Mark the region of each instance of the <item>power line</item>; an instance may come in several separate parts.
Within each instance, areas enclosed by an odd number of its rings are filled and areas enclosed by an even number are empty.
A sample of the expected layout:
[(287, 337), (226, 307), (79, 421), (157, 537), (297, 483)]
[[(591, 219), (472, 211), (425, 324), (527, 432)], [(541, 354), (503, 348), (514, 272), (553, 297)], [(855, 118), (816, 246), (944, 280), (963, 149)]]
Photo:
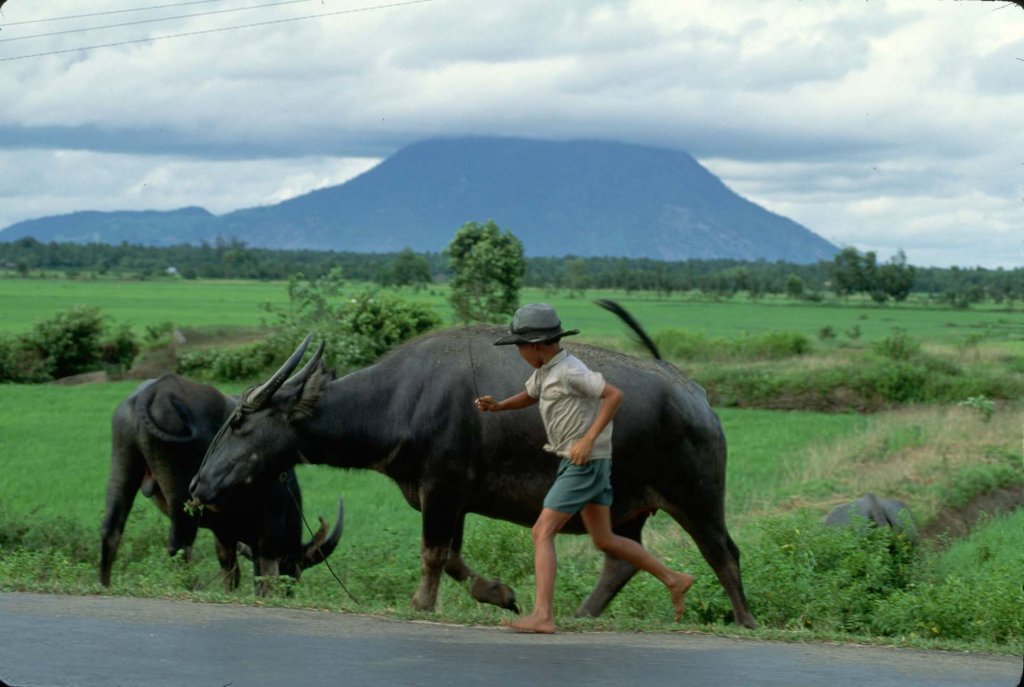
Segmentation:
[(434, 2), (436, 0), (406, 0), (406, 1), (324, 13), (259, 22), (247, 24), (158, 36), (66, 49), (9, 57), (0, 58), (0, 62), (12, 61), (52, 55), (91, 50), (110, 47), (114, 47), (186, 37), (257, 27), (363, 12)]
[[(117, 10), (112, 10), (83, 14), (62, 16), (58, 17), (51, 17), (13, 22), (6, 22), (1, 26), (6, 27), (39, 23), (43, 23), (66, 20), (135, 12), (148, 11), (159, 9), (173, 8), (183, 6), (204, 4), (208, 4), (216, 2), (221, 2), (224, 0), (190, 0), (192, 1), (174, 3), (154, 6)], [(2, 5), (4, 0), (0, 0), (0, 5)]]
[(265, 4), (195, 13), (133, 21), (116, 24), (78, 28), (39, 34), (35, 34), (10, 38), (0, 39), (0, 43), (55, 36), (90, 31), (125, 27), (130, 26), (206, 16), (257, 9), (261, 9), (278, 6), (309, 2), (312, 0), (281, 0), (279, 1)]

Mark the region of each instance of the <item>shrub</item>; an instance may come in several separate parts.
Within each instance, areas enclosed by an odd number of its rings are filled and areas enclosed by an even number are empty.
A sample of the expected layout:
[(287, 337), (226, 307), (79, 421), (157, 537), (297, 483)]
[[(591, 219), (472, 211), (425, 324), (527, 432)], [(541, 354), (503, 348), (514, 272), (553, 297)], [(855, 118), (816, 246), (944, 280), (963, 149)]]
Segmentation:
[(755, 336), (746, 336), (731, 339), (725, 338), (710, 339), (706, 335), (677, 329), (669, 329), (658, 332), (653, 339), (664, 357), (675, 359), (696, 360), (776, 360), (803, 355), (811, 352), (811, 343), (802, 333), (774, 331)]
[(36, 355), (43, 363), (46, 373), (53, 378), (60, 378), (96, 369), (99, 365), (101, 345), (100, 340), (104, 327), (103, 320), (98, 308), (77, 306), (58, 313), (52, 318), (39, 322), (24, 339), (26, 350)]
[(280, 315), (283, 324), (275, 338), (275, 348), (287, 355), (308, 331), (314, 331), (327, 342), (325, 357), (330, 365), (340, 372), (367, 366), (396, 345), (439, 326), (442, 318), (429, 306), (378, 293), (376, 289), (367, 289), (353, 294), (345, 294), (333, 301), (317, 302), (314, 307), (304, 304)]
[(908, 361), (918, 356), (921, 351), (920, 344), (911, 337), (906, 330), (895, 326), (886, 338), (872, 345), (872, 349), (878, 354), (895, 361)]
[(172, 343), (175, 326), (173, 322), (169, 321), (165, 321), (158, 324), (146, 325), (144, 337), (145, 344), (149, 347), (157, 347), (170, 345)]
[(811, 342), (802, 334), (792, 332), (772, 331), (758, 336), (746, 337), (735, 341), (734, 345), (736, 350), (745, 358), (765, 360), (773, 360), (804, 355), (811, 352)]
[(663, 356), (673, 359), (702, 360), (710, 357), (712, 346), (706, 335), (678, 329), (666, 329), (656, 333), (653, 339)]
[(177, 364), (177, 372), (182, 375), (217, 380), (251, 380), (260, 376), (280, 363), (284, 357), (292, 352), (286, 346), (279, 348), (275, 340), (269, 339), (235, 349), (210, 349), (197, 352), (191, 352), (180, 355)]
[(19, 348), (17, 340), (11, 335), (0, 333), (0, 382), (5, 381), (18, 381), (18, 372)]
[(315, 280), (307, 280), (298, 274), (289, 283), (290, 304), (286, 309), (267, 306), (267, 310), (278, 317), (279, 323), (274, 332), (264, 340), (236, 349), (185, 354), (178, 360), (178, 373), (220, 380), (248, 380), (259, 376), (273, 368), (289, 355), (308, 332), (313, 331), (326, 342), (325, 361), (340, 373), (368, 365), (396, 345), (436, 327), (441, 323), (441, 318), (430, 306), (411, 302), (370, 289), (351, 294), (346, 293), (339, 271), (332, 272)]
[[(758, 524), (756, 538), (743, 546), (745, 587), (760, 624), (769, 627), (868, 634), (877, 608), (893, 594), (911, 588), (918, 553), (905, 537), (888, 529), (872, 527), (831, 528), (805, 514), (767, 519)], [(730, 617), (731, 607), (724, 593), (716, 589), (713, 595), (703, 595), (692, 604), (703, 622), (716, 622)]]
[(129, 369), (140, 350), (140, 346), (129, 324), (121, 324), (109, 337), (103, 340), (100, 346), (100, 360), (104, 366), (113, 371), (122, 374)]
[(852, 387), (867, 398), (877, 397), (891, 403), (906, 403), (927, 401), (925, 390), (928, 383), (928, 372), (925, 365), (895, 360), (885, 360), (873, 365), (860, 366), (855, 372), (856, 376), (851, 382)]
[(965, 400), (958, 403), (959, 406), (974, 408), (981, 414), (984, 422), (988, 423), (992, 419), (996, 409), (995, 404), (984, 395), (970, 396)]
[(969, 538), (957, 541), (949, 549), (926, 562), (913, 585), (896, 591), (883, 603), (878, 604), (870, 629), (880, 634), (1010, 643), (1019, 639), (1019, 619), (1024, 616), (1024, 596), (1020, 591), (1021, 546), (1024, 542), (1024, 511), (989, 522), (975, 530)]

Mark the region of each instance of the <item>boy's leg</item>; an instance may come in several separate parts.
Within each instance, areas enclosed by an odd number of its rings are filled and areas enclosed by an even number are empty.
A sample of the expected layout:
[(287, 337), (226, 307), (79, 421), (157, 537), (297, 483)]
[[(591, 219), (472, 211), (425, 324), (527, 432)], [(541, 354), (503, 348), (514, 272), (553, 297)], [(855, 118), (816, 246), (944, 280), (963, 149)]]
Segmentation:
[(610, 507), (589, 502), (581, 513), (584, 524), (594, 543), (603, 552), (622, 559), (655, 576), (667, 587), (671, 595), (674, 608), (676, 621), (680, 620), (685, 604), (685, 596), (693, 582), (693, 577), (686, 573), (681, 573), (671, 570), (649, 552), (637, 541), (615, 534), (611, 528)]
[(506, 623), (509, 627), (524, 632), (553, 633), (555, 629), (553, 610), (553, 600), (557, 563), (555, 537), (573, 515), (545, 507), (532, 529), (532, 534), (535, 550), (536, 597), (532, 613), (524, 618)]

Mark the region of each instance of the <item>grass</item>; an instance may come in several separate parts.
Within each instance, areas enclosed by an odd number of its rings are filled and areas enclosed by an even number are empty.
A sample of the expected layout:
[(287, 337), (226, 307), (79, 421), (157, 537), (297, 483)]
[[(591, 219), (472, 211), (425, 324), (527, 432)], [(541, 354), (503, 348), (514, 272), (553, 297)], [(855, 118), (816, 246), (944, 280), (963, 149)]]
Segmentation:
[(5, 313), (0, 322), (0, 332), (16, 333), (27, 331), (35, 322), (76, 305), (99, 307), (103, 313), (117, 322), (128, 322), (141, 333), (147, 325), (153, 326), (170, 321), (182, 326), (197, 328), (253, 327), (261, 324), (265, 314), (260, 307), (264, 301), (286, 306), (288, 299), (284, 283), (225, 280), (218, 281), (154, 280), (145, 281), (111, 280), (20, 279), (0, 279), (0, 308)]
[[(871, 490), (912, 503), (919, 516), (928, 517), (958, 489), (987, 488), (985, 480), (962, 481), (965, 469), (989, 466), (989, 476), (1020, 481), (1024, 473), (1019, 447), (1020, 412), (1002, 408), (987, 424), (972, 407), (910, 409), (873, 416), (725, 409), (720, 413), (730, 442), (728, 512), (733, 535), (743, 551), (748, 597), (765, 628), (752, 636), (798, 639), (824, 638), (997, 651), (1018, 651), (1007, 630), (1006, 613), (1024, 612), (1019, 581), (1006, 572), (1024, 567), (1024, 542), (1011, 530), (1020, 521), (992, 519), (972, 540), (929, 554), (903, 574), (915, 584), (872, 593), (874, 612), (842, 605), (865, 594), (850, 582), (867, 571), (902, 569), (900, 561), (888, 558), (888, 543), (836, 539), (819, 525), (820, 516), (835, 503)], [(188, 567), (164, 554), (167, 520), (140, 497), (131, 516), (114, 574), (113, 593), (321, 608), (494, 625), (504, 612), (477, 604), (451, 580), (444, 580), (435, 615), (414, 614), (408, 604), (419, 574), (419, 518), (388, 480), (377, 474), (315, 466), (299, 466), (307, 518), (333, 517), (339, 495), (346, 499), (345, 537), (330, 563), (358, 603), (320, 566), (307, 571), (291, 597), (254, 598), (248, 584), (232, 594), (221, 591), (211, 537), (204, 531), (196, 545), (196, 563)], [(97, 582), (98, 530), (104, 507), (104, 487), (109, 467), (109, 419), (115, 405), (136, 386), (132, 382), (80, 386), (5, 386), (0, 395), (0, 469), (6, 477), (0, 490), (0, 589), (104, 594)], [(596, 578), (601, 559), (585, 538), (567, 537), (559, 541), (562, 570), (555, 604), (564, 630), (675, 630), (659, 584), (647, 576), (637, 576), (599, 620), (575, 620), (570, 615)], [(699, 577), (682, 627), (731, 634), (751, 634), (727, 624), (729, 604), (693, 544), (669, 518), (656, 516), (645, 531), (645, 543), (672, 566), (691, 570)], [(467, 522), (466, 559), (482, 573), (499, 576), (514, 586), (526, 606), (532, 598), (531, 548), (528, 529), (471, 516)], [(931, 604), (961, 584), (984, 585), (989, 611), (965, 600), (955, 610), (983, 620), (976, 635), (956, 617), (943, 613), (938, 633), (917, 626), (924, 622), (914, 603)], [(891, 624), (904, 615), (911, 625), (893, 630), (866, 624), (876, 616)], [(1000, 567), (980, 580), (977, 559), (986, 556)], [(816, 585), (830, 585), (829, 591), (815, 596)], [(1008, 597), (997, 605), (991, 597), (997, 593)]]
[[(799, 332), (826, 349), (877, 341), (889, 335), (893, 327), (903, 327), (920, 341), (969, 349), (1001, 342), (1016, 353), (1024, 353), (1024, 320), (1018, 314), (995, 309), (947, 310), (917, 302), (879, 307), (864, 301), (831, 301), (812, 303), (778, 297), (752, 301), (743, 297), (715, 302), (680, 293), (667, 298), (644, 292), (589, 290), (584, 298), (529, 287), (521, 291), (521, 302), (547, 301), (557, 308), (564, 323), (582, 330), (582, 339), (598, 343), (623, 337), (623, 326), (616, 318), (593, 304), (593, 299), (610, 298), (622, 302), (651, 333), (672, 327), (711, 337), (739, 337), (771, 331)], [(120, 280), (0, 278), (0, 304), (5, 316), (0, 322), (0, 332), (18, 333), (29, 329), (37, 320), (74, 305), (96, 306), (117, 322), (127, 322), (140, 329), (168, 321), (192, 329), (260, 326), (267, 317), (260, 304), (286, 305), (288, 301), (285, 282), (159, 279), (143, 281)], [(423, 291), (400, 290), (403, 297), (431, 304), (447, 322), (453, 321), (445, 285), (437, 284)], [(819, 342), (820, 330), (829, 325), (836, 333), (835, 341)], [(846, 333), (859, 326), (860, 336), (852, 341)], [(367, 285), (353, 284), (354, 291)]]
[[(1024, 529), (1018, 515), (992, 517), (968, 538), (906, 557), (896, 542), (825, 531), (819, 519), (831, 506), (870, 491), (907, 501), (923, 524), (995, 487), (1024, 483), (1020, 405), (1000, 400), (987, 422), (981, 404), (910, 406), (871, 415), (720, 407), (729, 443), (727, 510), (733, 537), (741, 547), (748, 598), (763, 627), (755, 637), (837, 639), (931, 647), (1020, 652), (1018, 619), (1024, 614), (1019, 571), (1024, 569)], [(910, 333), (935, 369), (960, 366), (963, 386), (949, 391), (957, 401), (978, 395), (968, 383), (981, 378), (1017, 380), (1024, 374), (1024, 322), (1016, 315), (989, 309), (950, 312), (916, 303), (880, 308), (861, 302), (814, 304), (783, 299), (706, 301), (678, 294), (671, 297), (591, 291), (583, 299), (526, 289), (521, 300), (552, 302), (567, 325), (583, 329), (582, 340), (626, 348), (622, 323), (590, 301), (601, 296), (620, 300), (652, 334), (673, 328), (700, 334), (704, 339), (756, 337), (768, 332), (794, 332), (812, 340), (813, 353), (777, 360), (678, 360), (702, 384), (720, 375), (746, 383), (807, 385), (831, 377), (849, 380), (896, 325)], [(137, 382), (117, 382), (83, 387), (0, 385), (0, 589), (103, 594), (97, 582), (99, 525), (103, 515), (112, 410)], [(452, 580), (443, 580), (437, 613), (426, 617), (408, 610), (419, 572), (419, 518), (387, 479), (377, 474), (303, 465), (299, 469), (307, 518), (333, 517), (340, 494), (346, 499), (346, 534), (330, 563), (358, 601), (354, 602), (323, 565), (307, 571), (292, 595), (255, 599), (248, 585), (229, 595), (220, 589), (211, 535), (201, 532), (194, 566), (166, 557), (167, 520), (140, 496), (130, 518), (114, 575), (114, 593), (323, 608), (470, 623), (495, 624), (504, 613), (475, 603)], [(152, 280), (144, 282), (0, 279), (1, 331), (23, 332), (37, 320), (75, 304), (96, 305), (118, 322), (129, 321), (138, 329), (171, 321), (208, 344), (258, 335), (264, 302), (286, 303), (284, 283)], [(575, 620), (570, 614), (594, 582), (601, 560), (586, 539), (564, 537), (558, 542), (562, 566), (555, 606), (565, 630), (603, 629), (661, 631), (675, 630), (657, 582), (642, 575), (633, 580), (599, 620)], [(729, 603), (693, 544), (668, 517), (658, 515), (645, 529), (645, 543), (672, 565), (698, 575), (683, 628), (750, 635), (727, 624)], [(466, 559), (483, 574), (498, 575), (517, 589), (522, 604), (529, 605), (532, 593), (531, 546), (527, 529), (472, 516), (467, 521)], [(439, 286), (407, 297), (428, 302), (450, 321), (445, 288)], [(820, 340), (823, 327), (831, 327), (836, 338)]]

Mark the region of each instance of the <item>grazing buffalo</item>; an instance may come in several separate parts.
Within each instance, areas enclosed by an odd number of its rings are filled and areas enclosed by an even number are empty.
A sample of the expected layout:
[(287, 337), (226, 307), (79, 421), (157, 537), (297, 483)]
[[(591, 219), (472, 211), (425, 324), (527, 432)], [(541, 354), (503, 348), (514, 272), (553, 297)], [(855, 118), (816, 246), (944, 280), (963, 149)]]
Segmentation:
[[(321, 528), (309, 543), (302, 544), (301, 494), (294, 470), (285, 470), (281, 478), (256, 483), (239, 490), (223, 508), (190, 515), (184, 507), (188, 497), (188, 486), (216, 432), (236, 406), (236, 400), (211, 387), (170, 374), (144, 383), (118, 406), (112, 420), (111, 471), (107, 487), (107, 505), (101, 531), (100, 582), (109, 587), (111, 570), (129, 512), (139, 491), (150, 498), (172, 520), (167, 548), (171, 556), (184, 549), (186, 560), (191, 559), (191, 550), (199, 526), (212, 530), (226, 585), (230, 590), (238, 586), (240, 574), (237, 562), (237, 548), (251, 551), (255, 576), (289, 575), (298, 579), (302, 570), (324, 560), (336, 548), (342, 533), (343, 512), (340, 500), (337, 523), (328, 537), (326, 524), (321, 518)], [(267, 587), (262, 583), (257, 590), (264, 593)]]
[[(461, 557), (465, 514), (474, 513), (531, 526), (541, 511), (543, 497), (554, 479), (558, 459), (542, 451), (546, 435), (538, 412), (478, 413), (473, 401), (482, 391), (500, 398), (519, 392), (531, 371), (515, 352), (491, 344), (504, 331), (480, 326), (439, 331), (406, 343), (371, 366), (334, 381), (322, 363), (323, 343), (290, 385), (284, 382), (302, 359), (312, 334), (267, 382), (246, 392), (208, 451), (190, 491), (196, 502), (217, 504), (249, 479), (287, 469), (298, 456), (311, 463), (377, 470), (393, 479), (410, 505), (422, 513), (421, 578), (411, 603), (418, 610), (434, 609), (441, 571), (460, 581), (471, 580), (470, 593), (478, 600), (515, 610), (515, 593), (501, 582), (478, 577)], [(614, 421), (613, 529), (639, 542), (645, 521), (654, 510), (664, 510), (692, 536), (729, 596), (737, 623), (755, 627), (742, 587), (738, 549), (727, 531), (724, 514), (726, 443), (719, 420), (708, 404), (704, 390), (659, 356), (653, 343), (633, 319), (613, 303), (606, 303), (640, 336), (656, 359), (644, 360), (586, 345), (565, 343), (566, 349), (623, 391), (624, 399)], [(596, 588), (577, 610), (578, 615), (597, 616), (637, 570), (625, 561), (607, 556)], [(584, 532), (578, 516), (567, 525), (566, 532)]]
[(859, 518), (872, 525), (890, 528), (895, 532), (904, 534), (910, 542), (915, 542), (917, 538), (916, 528), (909, 508), (903, 503), (899, 501), (878, 498), (874, 493), (868, 493), (857, 500), (838, 506), (829, 512), (825, 519), (825, 524), (831, 526), (848, 526), (852, 524)]

